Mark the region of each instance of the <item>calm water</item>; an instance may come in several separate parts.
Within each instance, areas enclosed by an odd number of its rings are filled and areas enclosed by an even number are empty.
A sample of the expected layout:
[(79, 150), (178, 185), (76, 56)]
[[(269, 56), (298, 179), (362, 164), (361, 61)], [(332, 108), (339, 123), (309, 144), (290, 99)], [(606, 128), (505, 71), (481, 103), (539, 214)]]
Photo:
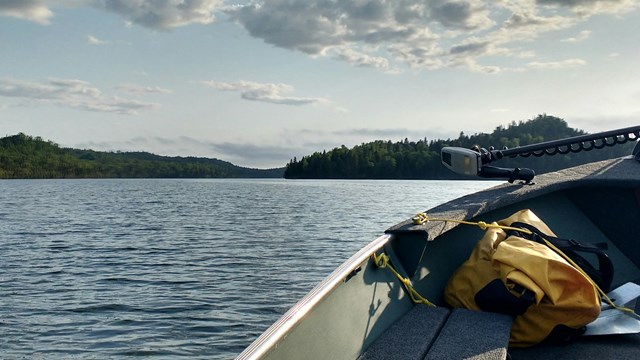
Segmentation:
[(2, 358), (129, 358), (133, 357), (230, 359), (237, 355), (273, 322), (337, 266), (392, 225), (444, 201), (495, 184), (486, 182), (401, 181), (288, 181), (278, 180), (52, 180), (0, 181), (0, 353)]

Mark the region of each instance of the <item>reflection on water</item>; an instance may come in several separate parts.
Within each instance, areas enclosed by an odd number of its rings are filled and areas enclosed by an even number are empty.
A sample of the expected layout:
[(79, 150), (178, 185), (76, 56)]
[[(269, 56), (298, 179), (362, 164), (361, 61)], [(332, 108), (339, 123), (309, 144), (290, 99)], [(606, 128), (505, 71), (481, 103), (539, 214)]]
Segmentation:
[(0, 347), (6, 357), (27, 357), (121, 358), (133, 356), (164, 358), (191, 358), (226, 359), (234, 357), (309, 290), (358, 249), (381, 234), (386, 228), (432, 206), (495, 183), (485, 182), (407, 181), (215, 180), (16, 180), (0, 182)]

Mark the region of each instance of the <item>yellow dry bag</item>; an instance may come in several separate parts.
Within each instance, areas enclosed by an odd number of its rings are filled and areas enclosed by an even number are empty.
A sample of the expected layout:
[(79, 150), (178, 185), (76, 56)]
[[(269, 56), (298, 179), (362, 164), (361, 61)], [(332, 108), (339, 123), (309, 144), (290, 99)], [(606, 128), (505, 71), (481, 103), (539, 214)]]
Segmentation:
[[(514, 316), (514, 321), (510, 338), (510, 346), (519, 347), (531, 346), (544, 341), (562, 341), (576, 336), (584, 332), (584, 326), (597, 318), (600, 312), (600, 298), (596, 289), (590, 279), (548, 246), (525, 238), (519, 232), (512, 233), (499, 228), (489, 228), (474, 249), (469, 258), (452, 276), (445, 289), (444, 298), (450, 306), (469, 309), (504, 313)], [(544, 236), (555, 237), (554, 233), (531, 210), (522, 210), (505, 219), (498, 222), (499, 225), (526, 224), (538, 229)]]

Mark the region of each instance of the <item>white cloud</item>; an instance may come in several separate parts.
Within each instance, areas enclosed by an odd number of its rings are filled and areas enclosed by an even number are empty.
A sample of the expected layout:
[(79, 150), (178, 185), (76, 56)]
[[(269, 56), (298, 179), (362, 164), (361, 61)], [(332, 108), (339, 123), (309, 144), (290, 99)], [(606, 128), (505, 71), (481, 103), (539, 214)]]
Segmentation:
[(66, 79), (50, 78), (45, 81), (37, 81), (6, 79), (0, 79), (0, 96), (23, 99), (33, 104), (42, 103), (82, 110), (123, 114), (136, 114), (138, 111), (158, 107), (159, 104), (114, 96), (105, 96), (99, 89), (84, 81), (73, 79)]
[(385, 70), (389, 70), (390, 68), (389, 60), (383, 57), (377, 56), (372, 56), (365, 53), (358, 52), (352, 49), (347, 47), (341, 48), (335, 48), (335, 58), (342, 60), (354, 65), (361, 67), (371, 67)]
[(218, 90), (240, 92), (243, 99), (285, 105), (300, 105), (323, 104), (330, 103), (326, 98), (308, 98), (284, 96), (281, 94), (295, 91), (294, 87), (290, 85), (278, 83), (260, 83), (247, 81), (231, 82), (202, 81), (203, 84)]
[[(491, 73), (501, 71), (504, 58), (510, 58), (510, 63), (533, 55), (531, 43), (543, 33), (569, 29), (597, 14), (611, 14), (620, 15), (638, 8), (639, 0), (380, 0), (265, 0), (241, 1), (239, 5), (225, 5), (224, 0), (67, 0), (56, 2), (56, 6), (89, 6), (119, 15), (128, 23), (156, 30), (167, 30), (194, 24), (211, 24), (221, 12), (244, 28), (249, 35), (271, 45), (317, 57), (329, 57), (360, 67), (369, 67), (393, 73), (408, 68), (439, 69), (449, 67), (464, 67), (470, 70)], [(49, 23), (53, 15), (51, 1), (39, 0), (2, 0), (0, 4), (0, 15), (19, 17), (44, 24)], [(587, 29), (573, 37), (565, 38), (566, 43), (586, 40), (590, 34)], [(112, 43), (89, 34), (88, 43), (94, 45)], [(522, 69), (527, 64), (510, 65)]]
[(568, 59), (560, 61), (544, 62), (539, 62), (537, 61), (529, 63), (526, 65), (532, 68), (545, 69), (558, 69), (572, 67), (582, 66), (586, 65), (586, 61), (582, 59), (573, 58), (575, 59)]
[(48, 25), (55, 14), (44, 4), (44, 1), (36, 0), (2, 0), (0, 3), (0, 16), (7, 16), (32, 21), (44, 25)]
[(106, 40), (100, 39), (96, 37), (93, 35), (88, 35), (87, 38), (87, 44), (92, 45), (124, 45), (131, 46), (132, 44), (131, 42), (118, 40)]
[(214, 14), (223, 4), (223, 0), (138, 0), (134, 1), (126, 0), (96, 0), (92, 2), (95, 7), (115, 13), (125, 18), (128, 22), (149, 28), (159, 30), (166, 30), (192, 24), (211, 24), (214, 20)]
[(582, 30), (577, 36), (573, 37), (566, 38), (561, 40), (563, 42), (567, 42), (574, 43), (583, 41), (589, 38), (591, 34), (591, 30)]
[(129, 93), (134, 94), (140, 95), (145, 94), (170, 94), (173, 92), (168, 89), (156, 86), (146, 86), (135, 84), (124, 84), (115, 88), (118, 90)]
[(505, 29), (513, 33), (514, 38), (525, 39), (535, 38), (539, 33), (568, 28), (575, 25), (576, 19), (568, 16), (556, 15), (550, 16), (540, 15), (536, 10), (532, 11), (514, 12), (504, 23), (504, 29)]
[(99, 39), (92, 35), (88, 35), (87, 38), (87, 43), (90, 45), (104, 45), (109, 44), (109, 42), (104, 40)]
[(638, 2), (635, 0), (536, 0), (536, 3), (543, 5), (550, 5), (560, 7), (565, 7), (570, 9), (580, 16), (588, 16), (602, 13), (615, 14), (627, 12), (632, 10), (638, 6)]

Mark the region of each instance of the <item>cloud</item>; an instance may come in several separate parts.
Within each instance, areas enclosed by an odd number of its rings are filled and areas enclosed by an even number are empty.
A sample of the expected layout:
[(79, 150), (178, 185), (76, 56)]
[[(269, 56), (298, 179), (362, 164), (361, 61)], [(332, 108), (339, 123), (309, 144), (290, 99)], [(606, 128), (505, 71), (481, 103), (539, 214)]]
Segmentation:
[[(630, 11), (637, 5), (637, 1), (629, 0), (410, 0), (387, 1), (383, 0), (342, 1), (331, 0), (266, 0), (228, 7), (222, 10), (252, 36), (274, 46), (307, 54), (316, 57), (331, 57), (357, 66), (396, 71), (402, 67), (436, 69), (451, 67), (464, 67), (472, 71), (497, 72), (502, 70), (496, 62), (501, 57), (521, 59), (532, 54), (531, 49), (521, 48), (542, 33), (571, 28), (593, 14), (619, 14)], [(575, 40), (584, 40), (590, 35), (583, 31)]]
[(335, 52), (335, 58), (342, 60), (354, 65), (361, 67), (369, 67), (387, 70), (390, 70), (389, 60), (383, 57), (377, 56), (373, 56), (363, 53), (359, 52), (347, 47), (342, 48), (337, 48)]
[(223, 0), (138, 0), (134, 1), (126, 0), (97, 0), (93, 2), (93, 6), (119, 15), (125, 18), (129, 22), (149, 28), (157, 30), (167, 30), (192, 24), (211, 24), (215, 19), (214, 14), (223, 4)]
[(348, 136), (369, 137), (379, 139), (390, 139), (410, 137), (413, 138), (419, 138), (424, 137), (424, 132), (416, 129), (398, 128), (356, 128), (352, 129), (338, 130), (332, 132), (333, 135), (340, 136)]
[(561, 40), (563, 42), (567, 42), (574, 43), (583, 41), (589, 38), (591, 34), (591, 31), (587, 30), (582, 30), (577, 36), (573, 37), (566, 38)]
[(283, 166), (291, 159), (298, 149), (299, 148), (273, 145), (258, 145), (246, 143), (235, 143), (225, 142), (223, 143), (212, 143), (211, 146), (227, 159), (231, 159), (232, 162), (237, 161), (244, 164), (251, 162), (252, 163), (260, 163), (264, 162), (280, 164), (275, 166)]
[(380, 46), (394, 46), (393, 51), (404, 56), (410, 61), (421, 54), (411, 50), (418, 50), (426, 54), (438, 53), (434, 42), (437, 38), (427, 26), (432, 25), (446, 30), (471, 31), (483, 29), (492, 24), (483, 2), (478, 0), (452, 1), (437, 0), (428, 2), (420, 1), (392, 1), (376, 0), (353, 2), (314, 0), (298, 0), (288, 1), (272, 0), (259, 4), (255, 3), (226, 9), (227, 14), (241, 25), (253, 36), (275, 46), (299, 51), (312, 55), (324, 55), (337, 48), (342, 48), (338, 55), (344, 60), (352, 61), (354, 57), (344, 50), (345, 45), (355, 53), (363, 54), (377, 51)]
[[(493, 73), (502, 71), (505, 63), (513, 64), (512, 70), (526, 68), (522, 54), (533, 54), (531, 42), (544, 33), (570, 29), (596, 14), (613, 14), (619, 16), (638, 8), (638, 0), (377, 0), (342, 1), (338, 0), (258, 0), (240, 1), (238, 5), (226, 5), (224, 0), (69, 0), (60, 2), (55, 6), (88, 6), (119, 15), (129, 24), (134, 24), (155, 30), (168, 30), (194, 24), (210, 24), (221, 14), (246, 30), (249, 35), (270, 45), (315, 57), (327, 57), (359, 67), (366, 67), (388, 72), (398, 72), (408, 69), (437, 69), (459, 67), (478, 72)], [(50, 2), (43, 0), (0, 0), (0, 15), (12, 16), (47, 24), (53, 18)], [(590, 35), (586, 30), (563, 41), (575, 42), (587, 39)], [(93, 45), (111, 43), (89, 34), (87, 41)]]
[(487, 47), (490, 45), (488, 41), (474, 41), (476, 42), (471, 42), (464, 44), (451, 47), (449, 51), (450, 54), (464, 54), (462, 53), (473, 54), (484, 53), (487, 51)]
[(146, 102), (117, 96), (107, 97), (99, 89), (84, 81), (73, 79), (66, 79), (50, 78), (41, 82), (25, 80), (0, 79), (0, 96), (22, 99), (35, 104), (39, 103), (52, 104), (57, 106), (89, 111), (125, 114), (135, 114), (139, 111), (157, 107), (159, 104)]
[(127, 41), (115, 40), (111, 41), (100, 39), (92, 35), (88, 35), (87, 38), (87, 44), (92, 45), (124, 45), (131, 46), (132, 44), (133, 43)]
[[(224, 0), (89, 0), (67, 0), (57, 2), (56, 6), (67, 6), (71, 7), (88, 6), (116, 14), (124, 18), (128, 24), (135, 24), (155, 30), (167, 30), (193, 24), (211, 24), (215, 18), (215, 12), (222, 8)], [(42, 0), (1, 0), (0, 5), (0, 16), (9, 16), (32, 21), (42, 24), (49, 24), (54, 14), (47, 4), (55, 2)]]
[(0, 2), (0, 16), (8, 16), (35, 22), (44, 25), (50, 24), (50, 20), (54, 15), (52, 11), (48, 7), (44, 5), (44, 1), (36, 0), (4, 0)]
[(637, 7), (638, 5), (636, 0), (536, 0), (536, 3), (542, 5), (550, 5), (560, 7), (565, 7), (570, 9), (580, 16), (588, 16), (601, 13), (617, 14), (627, 12)]
[(116, 87), (117, 90), (122, 91), (128, 93), (139, 95), (148, 94), (170, 94), (173, 92), (168, 89), (156, 86), (146, 86), (134, 84), (124, 84)]
[(291, 85), (270, 83), (261, 83), (245, 81), (233, 82), (202, 81), (202, 83), (208, 86), (221, 91), (229, 91), (240, 92), (243, 99), (285, 105), (296, 105), (294, 106), (317, 104), (324, 104), (329, 102), (326, 98), (307, 98), (283, 96), (282, 93), (292, 92), (294, 89)]
[(582, 66), (586, 65), (586, 61), (582, 59), (573, 58), (575, 59), (568, 59), (560, 61), (546, 62), (531, 62), (526, 65), (531, 68), (546, 69), (558, 69), (572, 67)]
[(90, 45), (104, 45), (109, 44), (109, 42), (104, 40), (101, 40), (92, 35), (88, 35), (87, 38), (87, 43)]
[(287, 146), (267, 144), (258, 144), (238, 142), (223, 142), (219, 143), (186, 136), (178, 136), (176, 137), (137, 137), (127, 140), (98, 142), (92, 141), (72, 144), (68, 146), (99, 151), (145, 151), (164, 156), (190, 156), (214, 158), (230, 162), (236, 165), (250, 167), (265, 168), (282, 167), (297, 154), (302, 154), (306, 155), (318, 149), (314, 147)]
[(534, 38), (540, 33), (568, 28), (575, 25), (577, 21), (574, 17), (558, 15), (551, 16), (538, 14), (536, 10), (532, 11), (515, 11), (504, 23), (504, 29), (512, 33), (512, 37), (526, 40)]
[(475, 30), (485, 28), (493, 23), (488, 16), (487, 6), (481, 1), (431, 1), (430, 18), (449, 28), (469, 30)]

